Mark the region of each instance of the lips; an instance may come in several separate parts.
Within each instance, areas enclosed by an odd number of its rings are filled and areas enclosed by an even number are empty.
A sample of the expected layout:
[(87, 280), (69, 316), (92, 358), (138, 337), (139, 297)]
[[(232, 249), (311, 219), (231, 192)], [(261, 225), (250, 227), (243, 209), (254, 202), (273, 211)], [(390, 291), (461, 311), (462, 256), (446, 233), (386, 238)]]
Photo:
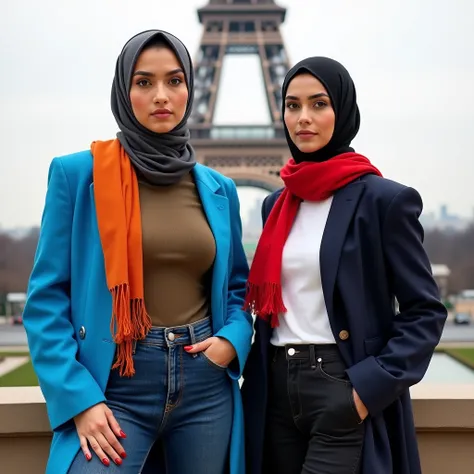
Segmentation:
[(151, 115), (168, 115), (172, 113), (169, 109), (164, 108), (160, 108), (153, 111)]
[(297, 131), (297, 136), (312, 136), (316, 135), (316, 133), (308, 130), (303, 130), (298, 132)]

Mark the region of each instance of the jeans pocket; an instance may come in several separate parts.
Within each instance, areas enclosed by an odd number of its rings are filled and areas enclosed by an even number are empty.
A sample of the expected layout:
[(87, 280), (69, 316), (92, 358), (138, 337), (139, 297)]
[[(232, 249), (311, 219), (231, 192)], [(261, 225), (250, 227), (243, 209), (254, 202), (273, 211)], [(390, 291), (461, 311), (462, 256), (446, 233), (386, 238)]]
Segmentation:
[(228, 367), (222, 366), (212, 360), (206, 355), (204, 351), (200, 352), (199, 351), (200, 356), (212, 367), (221, 371), (226, 371)]
[(336, 360), (329, 360), (325, 362), (323, 368), (323, 359), (319, 357), (317, 368), (320, 372), (321, 376), (330, 381), (345, 384), (350, 384), (350, 380), (349, 380), (345, 370), (346, 369), (342, 361)]
[(350, 381), (341, 377), (335, 376), (329, 374), (323, 369), (321, 365), (319, 367), (320, 374), (326, 379), (330, 381), (348, 385), (350, 385)]
[(321, 378), (327, 382), (324, 386), (326, 393), (324, 398), (327, 405), (327, 409), (324, 416), (324, 425), (329, 431), (334, 430), (352, 430), (362, 422), (356, 408), (353, 392), (353, 387), (345, 371), (345, 367), (342, 361), (332, 360), (328, 360), (324, 367), (321, 359), (318, 360), (317, 371)]
[(324, 397), (324, 409), (321, 414), (319, 430), (333, 436), (338, 436), (343, 433), (351, 432), (356, 429), (361, 425), (361, 420), (356, 409), (351, 384), (338, 383), (332, 381), (325, 387), (326, 393)]

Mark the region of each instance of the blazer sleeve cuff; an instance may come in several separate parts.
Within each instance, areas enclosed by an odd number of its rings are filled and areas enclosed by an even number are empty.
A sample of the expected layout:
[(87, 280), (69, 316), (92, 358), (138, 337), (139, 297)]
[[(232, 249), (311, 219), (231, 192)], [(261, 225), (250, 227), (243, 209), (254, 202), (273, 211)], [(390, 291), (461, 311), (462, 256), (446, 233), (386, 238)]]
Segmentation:
[(56, 403), (51, 403), (50, 406), (55, 408), (48, 409), (48, 413), (52, 430), (56, 430), (66, 423), (71, 422), (74, 417), (93, 406), (106, 401), (105, 395), (98, 385), (94, 382), (87, 387), (75, 393), (63, 391), (57, 394)]
[(405, 388), (401, 382), (399, 382), (391, 375), (379, 364), (374, 356), (370, 356), (346, 370), (353, 387), (368, 410), (370, 415), (374, 416), (380, 413), (396, 399)]
[(243, 369), (250, 350), (251, 340), (251, 327), (246, 321), (239, 324), (236, 320), (230, 324), (223, 326), (214, 336), (223, 338), (229, 341), (233, 346), (236, 352), (236, 357), (229, 366), (227, 370), (228, 374), (232, 379), (237, 380), (242, 376)]

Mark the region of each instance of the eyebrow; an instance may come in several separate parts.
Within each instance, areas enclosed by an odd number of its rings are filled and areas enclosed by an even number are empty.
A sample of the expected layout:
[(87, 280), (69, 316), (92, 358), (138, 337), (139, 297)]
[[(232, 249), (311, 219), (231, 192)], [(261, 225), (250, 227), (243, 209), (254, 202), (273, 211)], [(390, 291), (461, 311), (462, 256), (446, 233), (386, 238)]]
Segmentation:
[[(147, 71), (137, 70), (133, 75), (134, 78), (136, 76), (155, 77), (155, 74)], [(184, 75), (184, 71), (180, 68), (176, 68), (178, 69), (175, 69), (166, 73), (166, 76), (171, 76), (179, 73), (183, 73)]]
[[(318, 93), (310, 96), (308, 96), (308, 100), (311, 100), (322, 97), (326, 97), (329, 98), (328, 94), (324, 93)], [(298, 97), (289, 95), (287, 96), (286, 96), (285, 100), (300, 100)]]

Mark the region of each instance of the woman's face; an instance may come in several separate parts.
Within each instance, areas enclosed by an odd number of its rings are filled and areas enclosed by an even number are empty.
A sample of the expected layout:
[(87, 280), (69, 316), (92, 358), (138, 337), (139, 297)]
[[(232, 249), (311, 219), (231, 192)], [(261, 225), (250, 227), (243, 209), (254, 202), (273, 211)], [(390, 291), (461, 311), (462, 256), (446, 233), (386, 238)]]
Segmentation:
[(289, 84), (285, 99), (284, 121), (289, 133), (291, 139), (300, 151), (304, 153), (309, 153), (317, 151), (321, 149), (328, 144), (332, 137), (335, 125), (335, 114), (328, 93), (320, 81), (310, 74), (306, 73), (295, 76)]
[(139, 123), (146, 128), (157, 133), (166, 133), (174, 129), (182, 120), (185, 114), (188, 100), (188, 91), (183, 70), (174, 52), (164, 46), (154, 46), (143, 51), (136, 62), (132, 79), (130, 91), (130, 99), (133, 112)]

